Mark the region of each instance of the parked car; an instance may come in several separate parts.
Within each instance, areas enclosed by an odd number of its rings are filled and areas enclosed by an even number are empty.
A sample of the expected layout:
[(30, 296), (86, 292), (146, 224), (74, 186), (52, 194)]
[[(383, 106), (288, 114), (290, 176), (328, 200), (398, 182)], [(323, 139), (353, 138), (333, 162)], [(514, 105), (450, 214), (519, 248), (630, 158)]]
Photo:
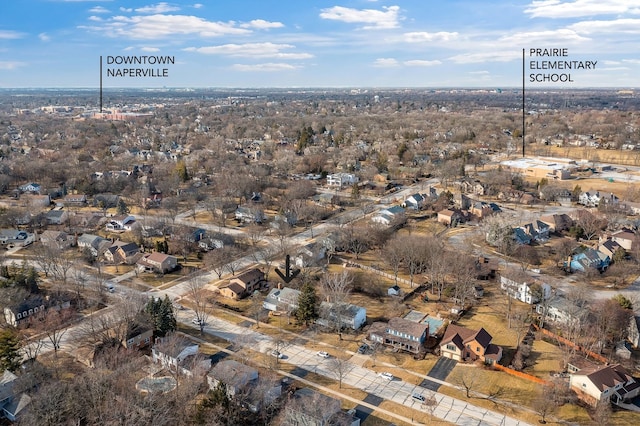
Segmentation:
[(284, 355), (275, 349), (270, 352), (270, 355), (275, 357), (279, 359), (285, 358), (284, 357)]
[(378, 374), (378, 375), (383, 378), (390, 381), (394, 379), (394, 375), (388, 372), (382, 372)]
[(422, 395), (417, 393), (413, 393), (412, 396), (413, 399), (421, 402), (425, 402), (425, 397)]
[(369, 347), (369, 346), (365, 344), (361, 344), (357, 351), (358, 354), (364, 354), (368, 351)]
[(195, 325), (200, 326), (202, 323), (202, 326), (205, 326), (207, 324), (203, 321), (202, 321), (196, 317), (195, 317), (192, 319), (192, 323)]
[(318, 351), (316, 355), (323, 358), (329, 358), (330, 356), (327, 352), (323, 351)]

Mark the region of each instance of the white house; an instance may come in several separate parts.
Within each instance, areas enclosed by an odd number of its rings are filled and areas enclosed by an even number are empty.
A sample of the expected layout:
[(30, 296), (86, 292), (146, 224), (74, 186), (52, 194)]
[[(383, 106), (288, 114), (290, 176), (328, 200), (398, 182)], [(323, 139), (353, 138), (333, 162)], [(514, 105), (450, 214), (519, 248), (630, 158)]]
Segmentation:
[(591, 370), (581, 370), (576, 373), (570, 375), (570, 388), (576, 392), (579, 398), (588, 404), (595, 406), (600, 400), (609, 400), (612, 404), (617, 404), (631, 400), (640, 394), (640, 384), (625, 368), (618, 364), (602, 366)]
[[(165, 345), (160, 341), (153, 346), (152, 351), (153, 362), (162, 364), (164, 367), (188, 376), (192, 376), (194, 368), (198, 367), (202, 367), (209, 371), (211, 360), (209, 359), (203, 363), (199, 362), (195, 363), (192, 361), (196, 361), (196, 356), (199, 352), (199, 345), (192, 343), (186, 339), (183, 340), (178, 340), (174, 343)], [(208, 361), (208, 367), (206, 364)]]
[(557, 323), (566, 324), (577, 320), (578, 316), (584, 309), (584, 307), (579, 306), (565, 298), (563, 295), (556, 295), (541, 303), (536, 306), (536, 312), (539, 314), (544, 316), (545, 321), (552, 321)]
[(583, 205), (587, 207), (596, 207), (602, 202), (609, 204), (617, 204), (619, 201), (618, 197), (615, 194), (607, 192), (600, 192), (600, 191), (591, 189), (591, 190), (581, 193), (579, 197), (578, 203)]
[(393, 206), (388, 208), (381, 210), (377, 213), (371, 219), (372, 222), (381, 224), (387, 226), (391, 225), (394, 221), (399, 219), (405, 213), (405, 209), (400, 206)]
[(16, 246), (25, 247), (29, 245), (35, 241), (35, 234), (29, 233), (25, 231), (21, 230), (11, 229), (0, 229), (0, 244), (5, 245), (12, 245)]
[(327, 175), (327, 187), (340, 188), (347, 186), (350, 186), (358, 182), (359, 178), (353, 174), (345, 173), (336, 173), (334, 174)]
[(131, 215), (117, 215), (119, 216), (114, 216), (110, 218), (106, 225), (106, 229), (109, 231), (130, 231), (135, 223), (135, 217)]
[(298, 308), (298, 299), (300, 294), (299, 290), (288, 288), (273, 288), (268, 294), (263, 303), (263, 307), (269, 311), (278, 312), (288, 312)]
[(551, 289), (550, 285), (541, 282), (531, 277), (523, 277), (523, 279), (512, 279), (505, 276), (501, 276), (501, 289), (505, 291), (509, 296), (527, 304), (531, 304), (538, 303), (541, 298), (547, 300), (551, 294)]
[(402, 207), (406, 208), (410, 208), (415, 210), (419, 210), (421, 208), (425, 201), (425, 195), (417, 193), (411, 195), (405, 199), (402, 205)]
[(344, 304), (341, 308), (330, 302), (322, 302), (320, 306), (320, 311), (324, 313), (323, 317), (316, 322), (327, 327), (331, 323), (336, 323), (339, 319), (342, 326), (351, 328), (356, 331), (366, 323), (366, 309), (357, 305), (349, 304)]

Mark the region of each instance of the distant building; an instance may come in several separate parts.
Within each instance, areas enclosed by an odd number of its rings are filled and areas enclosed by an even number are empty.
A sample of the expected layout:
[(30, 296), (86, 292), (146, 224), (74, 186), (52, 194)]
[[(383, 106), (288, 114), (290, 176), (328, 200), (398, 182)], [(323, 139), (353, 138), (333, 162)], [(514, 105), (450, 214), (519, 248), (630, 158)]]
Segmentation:
[(358, 182), (359, 178), (353, 174), (345, 173), (337, 173), (333, 174), (327, 175), (327, 186), (331, 188), (336, 188), (340, 189), (346, 186), (350, 186)]

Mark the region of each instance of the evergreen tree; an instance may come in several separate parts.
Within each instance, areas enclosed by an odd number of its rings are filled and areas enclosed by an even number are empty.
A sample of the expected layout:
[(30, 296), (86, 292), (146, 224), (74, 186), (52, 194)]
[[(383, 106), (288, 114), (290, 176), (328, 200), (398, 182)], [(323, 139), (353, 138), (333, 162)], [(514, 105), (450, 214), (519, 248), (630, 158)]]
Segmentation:
[(7, 327), (6, 329), (0, 331), (0, 369), (4, 370), (15, 371), (21, 366), (22, 355), (20, 352), (20, 342), (16, 331)]
[(150, 299), (145, 307), (145, 311), (149, 316), (158, 335), (165, 336), (168, 332), (175, 331), (177, 327), (177, 321), (174, 314), (172, 303), (166, 294), (164, 299), (154, 298)]
[(298, 298), (298, 307), (295, 313), (295, 316), (298, 322), (303, 322), (307, 325), (318, 317), (317, 298), (315, 287), (309, 283), (305, 283)]
[(130, 211), (129, 207), (128, 206), (124, 200), (120, 199), (117, 206), (117, 213), (120, 215), (127, 215)]

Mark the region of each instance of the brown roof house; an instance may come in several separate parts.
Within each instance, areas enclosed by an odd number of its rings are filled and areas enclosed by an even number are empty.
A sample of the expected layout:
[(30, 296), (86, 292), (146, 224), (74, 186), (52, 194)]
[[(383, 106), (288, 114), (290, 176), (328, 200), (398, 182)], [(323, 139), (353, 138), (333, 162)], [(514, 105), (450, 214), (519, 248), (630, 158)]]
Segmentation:
[(420, 353), (424, 351), (424, 344), (428, 335), (429, 329), (428, 325), (407, 320), (399, 317), (389, 319), (388, 323), (379, 322), (375, 322), (370, 326), (369, 335), (370, 340), (399, 349), (416, 354)]
[(557, 233), (564, 231), (568, 231), (573, 225), (573, 220), (569, 215), (565, 214), (551, 214), (541, 216), (539, 220), (549, 226), (549, 231)]
[(158, 252), (152, 252), (154, 253), (146, 254), (137, 261), (137, 266), (140, 271), (153, 272), (166, 273), (174, 270), (177, 266), (177, 257)]
[(488, 364), (493, 364), (498, 362), (502, 357), (502, 348), (491, 343), (492, 337), (483, 327), (478, 330), (473, 330), (463, 327), (455, 325), (449, 325), (440, 344), (441, 356), (459, 361), (473, 361), (480, 360)]
[(596, 369), (584, 370), (580, 370), (576, 373), (570, 375), (570, 387), (577, 393), (578, 398), (590, 405), (595, 406), (600, 400), (608, 400), (614, 404), (619, 405), (634, 398), (640, 394), (640, 382), (629, 373), (625, 368), (618, 364), (598, 367)]
[(220, 294), (227, 298), (238, 299), (244, 298), (260, 288), (265, 283), (264, 274), (261, 270), (254, 268), (239, 275), (232, 279), (227, 283), (219, 287)]

